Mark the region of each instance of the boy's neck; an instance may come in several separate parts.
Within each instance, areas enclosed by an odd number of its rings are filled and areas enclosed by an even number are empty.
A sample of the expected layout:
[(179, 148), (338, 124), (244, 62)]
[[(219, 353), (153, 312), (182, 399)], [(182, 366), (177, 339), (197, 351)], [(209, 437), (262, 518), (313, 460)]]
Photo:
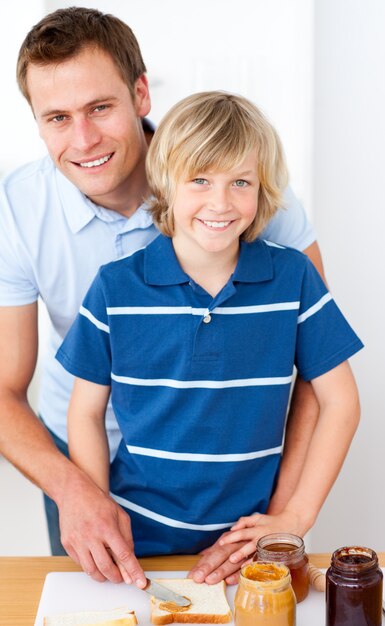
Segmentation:
[(196, 254), (189, 254), (189, 252), (184, 246), (183, 250), (179, 249), (178, 242), (173, 240), (174, 250), (179, 263), (184, 271), (189, 276), (214, 298), (226, 284), (233, 273), (237, 264), (239, 253), (239, 243), (231, 250), (226, 250), (218, 252), (209, 252), (202, 249), (198, 258)]

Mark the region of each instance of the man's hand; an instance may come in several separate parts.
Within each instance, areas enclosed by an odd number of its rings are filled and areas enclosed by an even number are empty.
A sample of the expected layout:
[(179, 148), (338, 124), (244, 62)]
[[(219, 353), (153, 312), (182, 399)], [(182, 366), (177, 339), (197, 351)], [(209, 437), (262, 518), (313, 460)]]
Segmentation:
[(229, 556), (236, 550), (240, 550), (246, 542), (232, 543), (228, 545), (221, 545), (221, 541), (232, 532), (227, 532), (222, 535), (212, 546), (202, 551), (202, 557), (189, 573), (188, 577), (199, 583), (205, 582), (209, 584), (214, 584), (224, 580), (229, 584), (234, 584), (238, 581), (239, 571), (244, 562), (233, 563), (229, 561)]
[(128, 584), (134, 583), (138, 588), (143, 588), (146, 584), (146, 579), (143, 571), (135, 556), (131, 528), (130, 518), (118, 504), (109, 496), (105, 494), (84, 475), (80, 474), (68, 490), (67, 494), (59, 505), (61, 536), (62, 543), (68, 554), (95, 580), (101, 582), (108, 580), (115, 583), (124, 581)]

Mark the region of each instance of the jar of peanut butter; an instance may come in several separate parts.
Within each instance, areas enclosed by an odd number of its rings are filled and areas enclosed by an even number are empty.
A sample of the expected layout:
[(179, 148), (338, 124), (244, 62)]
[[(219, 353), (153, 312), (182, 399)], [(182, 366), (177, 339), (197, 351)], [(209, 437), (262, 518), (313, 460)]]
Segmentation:
[(298, 603), (302, 601), (307, 597), (309, 590), (308, 558), (305, 549), (303, 539), (299, 536), (287, 533), (275, 533), (261, 537), (257, 544), (257, 550), (253, 557), (253, 561), (263, 561), (282, 562), (289, 568), (292, 581), (291, 583)]
[(258, 561), (244, 566), (241, 570), (239, 582), (234, 603), (234, 616), (235, 626), (295, 626), (296, 620), (296, 600), (291, 584), (291, 576), (288, 568), (285, 564)]

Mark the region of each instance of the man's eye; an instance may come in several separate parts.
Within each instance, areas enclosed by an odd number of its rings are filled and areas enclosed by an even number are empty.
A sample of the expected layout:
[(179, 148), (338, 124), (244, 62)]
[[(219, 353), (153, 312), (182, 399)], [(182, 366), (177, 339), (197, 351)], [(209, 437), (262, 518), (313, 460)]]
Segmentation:
[(67, 117), (63, 114), (59, 114), (61, 115), (57, 115), (50, 119), (54, 122), (59, 123), (65, 120), (66, 118)]
[(244, 180), (240, 179), (241, 180), (236, 180), (234, 184), (235, 184), (236, 187), (244, 187), (248, 186), (248, 182)]
[(94, 111), (98, 112), (106, 110), (108, 107), (108, 105), (104, 104), (103, 104), (96, 106), (94, 109)]
[(202, 185), (207, 184), (207, 180), (203, 178), (197, 178), (193, 179), (193, 182), (199, 185)]

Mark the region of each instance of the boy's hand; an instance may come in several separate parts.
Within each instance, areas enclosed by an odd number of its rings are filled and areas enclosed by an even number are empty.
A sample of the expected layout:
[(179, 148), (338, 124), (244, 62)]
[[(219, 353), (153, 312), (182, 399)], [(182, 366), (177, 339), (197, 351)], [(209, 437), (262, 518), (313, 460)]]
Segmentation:
[[(241, 517), (233, 526), (229, 532), (222, 536), (219, 540), (219, 544), (224, 547), (228, 547), (232, 545), (236, 548), (229, 557), (230, 562), (236, 564), (242, 564), (256, 552), (256, 545), (260, 537), (268, 534), (280, 532), (290, 533), (303, 536), (307, 529), (303, 527), (299, 515), (285, 509), (282, 513), (275, 515), (256, 514), (251, 516)], [(239, 542), (244, 544), (240, 547), (236, 547)]]
[(189, 573), (188, 577), (199, 583), (205, 582), (209, 584), (214, 584), (224, 580), (229, 584), (234, 584), (237, 582), (240, 568), (243, 564), (243, 562), (234, 563), (229, 561), (229, 557), (237, 548), (239, 551), (246, 542), (232, 543), (228, 545), (221, 545), (220, 542), (225, 536), (232, 534), (228, 532), (222, 535), (212, 546), (201, 552), (202, 557)]

